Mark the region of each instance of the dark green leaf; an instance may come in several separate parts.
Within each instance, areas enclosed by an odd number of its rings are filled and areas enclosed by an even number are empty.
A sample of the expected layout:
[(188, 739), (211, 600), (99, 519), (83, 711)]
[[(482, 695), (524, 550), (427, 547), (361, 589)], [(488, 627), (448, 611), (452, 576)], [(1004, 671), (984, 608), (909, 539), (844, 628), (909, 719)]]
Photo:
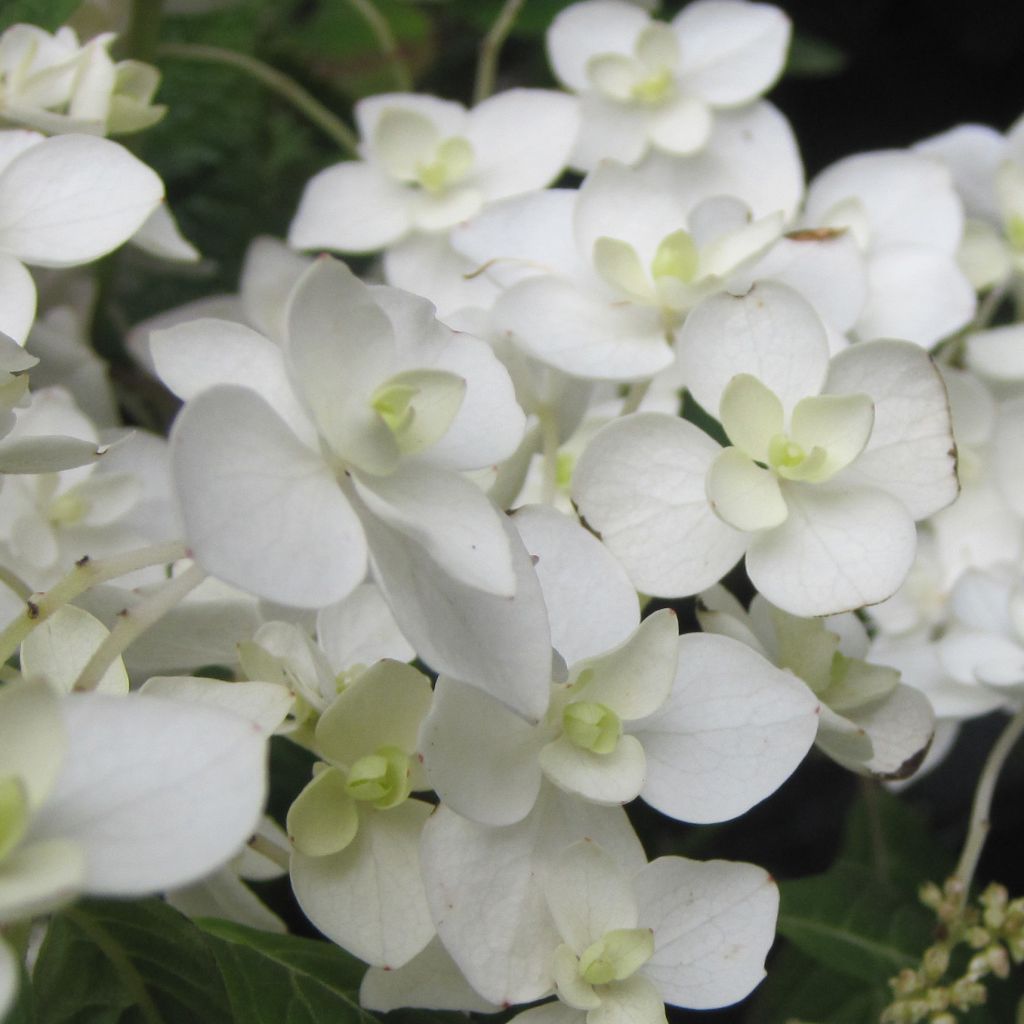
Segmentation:
[(871, 869), (849, 862), (839, 862), (821, 876), (781, 883), (782, 899), (778, 931), (815, 961), (845, 975), (876, 984), (906, 967), (914, 967), (931, 939), (932, 917), (919, 903), (890, 885), (878, 881)]
[(81, 0), (5, 0), (0, 11), (0, 32), (15, 23), (32, 23), (52, 32), (64, 23), (79, 4)]
[(358, 986), (365, 967), (333, 944), (286, 935), (270, 934), (225, 921), (205, 920), (200, 923), (219, 966), (235, 1021), (239, 1024), (366, 1024), (374, 1024), (375, 1018), (358, 1006)]
[(185, 917), (158, 900), (127, 902), (88, 900), (53, 917), (33, 975), (37, 1024), (202, 1024), (230, 1024), (232, 1019), (217, 965), (202, 933)]

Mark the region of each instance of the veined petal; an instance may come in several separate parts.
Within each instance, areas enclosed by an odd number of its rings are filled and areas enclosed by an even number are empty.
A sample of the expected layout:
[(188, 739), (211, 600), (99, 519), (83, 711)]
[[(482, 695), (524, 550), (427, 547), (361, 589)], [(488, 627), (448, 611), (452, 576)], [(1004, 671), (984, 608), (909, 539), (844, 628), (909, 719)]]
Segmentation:
[(818, 472), (808, 479), (819, 481), (827, 479), (848, 465), (861, 454), (868, 442), (874, 425), (874, 405), (870, 397), (864, 394), (849, 394), (837, 395), (827, 394), (803, 399), (793, 408), (790, 433), (791, 439), (808, 451), (818, 446), (827, 453), (827, 459)]
[(680, 596), (696, 593), (717, 582), (741, 556), (749, 538), (725, 523), (713, 512), (705, 493), (705, 478), (721, 447), (689, 422), (667, 415), (651, 413), (633, 415), (608, 425), (596, 435), (578, 463), (573, 476), (573, 496), (582, 517), (622, 563), (638, 591), (661, 596)]
[(776, 395), (755, 377), (742, 372), (731, 379), (723, 391), (718, 413), (720, 421), (729, 439), (737, 448), (751, 459), (765, 463), (769, 461), (769, 441), (784, 430), (785, 420), (782, 404)]
[(772, 86), (782, 72), (791, 33), (790, 19), (778, 8), (767, 4), (753, 4), (722, 0), (700, 0), (686, 6), (672, 23), (680, 42), (681, 53), (680, 68), (684, 85), (710, 104), (728, 107), (750, 103)]
[(826, 331), (815, 311), (802, 297), (783, 285), (761, 280), (740, 298), (723, 292), (703, 301), (688, 316), (680, 332), (677, 355), (681, 376), (700, 404), (707, 410), (718, 410), (726, 386), (738, 374), (752, 374), (779, 398), (787, 413), (802, 398), (820, 393), (829, 367), (829, 349)]
[(595, 842), (585, 840), (575, 842), (558, 853), (547, 867), (542, 882), (546, 900), (559, 935), (578, 955), (611, 930), (630, 929), (638, 927), (638, 906), (629, 877), (611, 855)]
[(634, 799), (640, 792), (645, 780), (646, 764), (643, 747), (635, 737), (627, 734), (620, 737), (614, 749), (606, 754), (597, 754), (579, 747), (563, 736), (544, 747), (539, 753), (539, 763), (548, 779), (564, 791), (599, 804), (624, 804)]
[(225, 581), (268, 598), (296, 606), (318, 608), (344, 597), (363, 579), (366, 569), (366, 545), (360, 525), (328, 466), (316, 454), (300, 442), (267, 403), (246, 388), (219, 386), (196, 396), (181, 412), (172, 432), (171, 457), (182, 500), (186, 534), (195, 556), (205, 568)]
[(365, 252), (377, 250), (401, 239), (412, 228), (412, 208), (416, 196), (414, 191), (390, 179), (376, 166), (359, 162), (345, 162), (321, 171), (307, 183), (288, 233), (288, 243), (298, 249), (328, 249), (346, 252)]
[(737, 448), (726, 448), (721, 451), (709, 468), (706, 483), (707, 499), (715, 513), (726, 523), (735, 529), (749, 532), (769, 530), (785, 522), (789, 511), (777, 478), (772, 472), (759, 466)]
[(437, 682), (433, 704), (423, 722), (419, 746), (430, 783), (444, 803), (462, 816), (487, 825), (507, 825), (522, 820), (534, 806), (541, 786), (541, 772), (537, 757), (548, 733), (529, 723), (477, 688), (443, 676)]
[(475, 485), (452, 471), (410, 463), (388, 477), (370, 477), (361, 473), (353, 478), (356, 490), (368, 510), (421, 546), (440, 569), (455, 579), (480, 591), (509, 598), (515, 593), (515, 577), (508, 543), (500, 521), (502, 515)]
[(87, 868), (84, 890), (95, 895), (141, 895), (181, 886), (206, 875), (230, 859), (256, 828), (262, 811), (266, 788), (266, 736), (246, 719), (217, 708), (151, 697), (84, 694), (67, 696), (61, 704), (70, 740), (65, 766), (48, 801), (34, 819), (30, 839), (68, 838), (85, 848)]
[(290, 872), (293, 890), (304, 913), (330, 939), (373, 966), (400, 968), (421, 951), (434, 935), (419, 869), (419, 845), (421, 831), (433, 808), (420, 800), (408, 800), (390, 810), (362, 813), (356, 839), (341, 852), (325, 857), (308, 857), (299, 853), (293, 853)]
[(779, 900), (778, 888), (765, 870), (749, 864), (720, 861), (697, 862), (678, 857), (660, 857), (641, 870), (634, 879), (640, 910), (640, 924), (653, 928), (658, 940), (655, 953), (642, 972), (657, 985), (663, 999), (670, 1004), (696, 1009), (708, 1009), (731, 1004), (745, 997), (764, 976), (764, 959), (774, 939)]
[(677, 820), (702, 823), (734, 819), (775, 791), (796, 770), (814, 741), (818, 727), (818, 700), (803, 683), (739, 641), (712, 634), (686, 634), (679, 638), (679, 666), (672, 694), (662, 710), (640, 726), (635, 735), (643, 743), (648, 762), (647, 779), (640, 794), (647, 803)]
[(784, 493), (790, 516), (776, 529), (759, 531), (753, 538), (747, 553), (747, 568), (752, 581), (770, 602), (797, 616), (832, 615), (881, 601), (893, 594), (909, 573), (917, 543), (913, 521), (902, 504), (885, 492), (871, 488), (841, 489), (823, 485), (787, 483)]
[(143, 224), (163, 198), (164, 188), (158, 175), (118, 144), (102, 138), (73, 134), (52, 137), (20, 153), (0, 174), (0, 247), (28, 263), (41, 266), (64, 267), (93, 261), (128, 240)]

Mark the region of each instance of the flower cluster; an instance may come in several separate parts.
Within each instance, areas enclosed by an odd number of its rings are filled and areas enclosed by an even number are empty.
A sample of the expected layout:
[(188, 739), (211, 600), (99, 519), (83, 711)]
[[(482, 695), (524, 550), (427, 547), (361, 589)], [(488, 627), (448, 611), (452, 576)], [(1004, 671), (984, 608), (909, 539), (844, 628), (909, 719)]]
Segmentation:
[[(0, 685), (0, 927), (48, 913), (80, 894), (163, 894), (190, 915), (224, 914), (264, 930), (285, 927), (239, 879), (272, 873), (254, 852), (286, 864), (298, 906), (323, 934), (364, 961), (363, 1005), (492, 1011), (552, 998), (517, 1015), (527, 1024), (662, 1024), (667, 1004), (704, 1010), (738, 1002), (759, 983), (776, 928), (778, 888), (755, 864), (647, 855), (624, 808), (638, 798), (676, 822), (719, 823), (742, 815), (782, 786), (814, 746), (849, 771), (898, 782), (939, 758), (960, 721), (1024, 699), (1024, 481), (1018, 455), (1024, 436), (1024, 121), (1006, 135), (968, 125), (909, 149), (851, 155), (807, 182), (787, 118), (764, 98), (784, 65), (791, 25), (780, 9), (744, 0), (695, 0), (668, 24), (625, 0), (582, 0), (553, 20), (546, 44), (561, 91), (513, 88), (467, 108), (437, 97), (389, 92), (357, 102), (358, 157), (321, 170), (304, 187), (286, 241), (256, 238), (247, 252), (238, 294), (167, 311), (131, 329), (127, 349), (181, 404), (168, 439), (121, 424), (99, 359), (83, 342), (85, 265), (130, 241), (167, 260), (197, 258), (164, 206), (160, 177), (106, 134), (142, 129), (157, 120), (155, 68), (110, 59), (111, 39), (16, 26), (0, 37), (0, 117), (14, 126), (0, 135), (0, 649), (19, 658)], [(306, 748), (316, 765), (280, 827), (262, 817), (269, 735)], [(12, 1001), (20, 972), (12, 948), (0, 943), (0, 1015)], [(380, 255), (366, 281), (328, 252)], [(701, 630), (682, 634), (671, 603), (692, 597)], [(741, 559), (755, 594), (727, 588)], [(917, 999), (923, 975), (897, 992)]]

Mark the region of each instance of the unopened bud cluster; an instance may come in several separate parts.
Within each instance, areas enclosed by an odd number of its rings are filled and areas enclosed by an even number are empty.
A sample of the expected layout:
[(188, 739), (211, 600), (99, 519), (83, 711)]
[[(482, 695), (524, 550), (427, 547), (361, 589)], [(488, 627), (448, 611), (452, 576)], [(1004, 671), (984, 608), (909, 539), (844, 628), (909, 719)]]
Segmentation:
[[(889, 981), (895, 1000), (881, 1013), (880, 1024), (957, 1024), (957, 1011), (965, 1012), (986, 1002), (987, 990), (984, 981), (990, 974), (1002, 980), (1009, 976), (1012, 966), (1024, 960), (1024, 898), (1010, 900), (1006, 888), (998, 884), (990, 884), (979, 897), (976, 905), (965, 905), (962, 881), (951, 877), (942, 888), (934, 883), (927, 883), (920, 891), (921, 901), (936, 913), (940, 940), (925, 950), (918, 969), (906, 968)], [(967, 964), (958, 978), (946, 980), (954, 954), (962, 946), (966, 950)]]

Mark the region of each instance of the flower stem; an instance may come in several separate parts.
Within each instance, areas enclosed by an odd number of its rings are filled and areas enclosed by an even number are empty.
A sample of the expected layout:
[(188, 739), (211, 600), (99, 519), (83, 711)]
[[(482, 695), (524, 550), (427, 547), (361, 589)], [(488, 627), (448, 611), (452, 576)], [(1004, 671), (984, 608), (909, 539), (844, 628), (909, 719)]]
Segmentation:
[(1002, 768), (1011, 750), (1024, 730), (1024, 705), (1009, 721), (991, 749), (978, 780), (971, 811), (967, 836), (954, 875), (962, 885), (961, 902), (966, 902), (973, 877), (991, 826), (990, 815), (994, 791)]
[(48, 591), (26, 601), (26, 609), (0, 633), (0, 663), (6, 662), (15, 652), (34, 627), (92, 587), (146, 567), (169, 563), (186, 556), (185, 544), (176, 542), (153, 546), (95, 561), (86, 556), (79, 560), (68, 574)]
[(410, 72), (400, 56), (398, 46), (390, 25), (371, 0), (347, 0), (351, 7), (364, 19), (377, 41), (379, 47), (390, 67), (395, 86), (399, 92), (409, 92), (412, 88), (412, 80)]
[(197, 44), (163, 43), (158, 49), (157, 56), (219, 64), (234, 67), (252, 76), (295, 107), (351, 156), (358, 156), (358, 140), (352, 131), (326, 107), (290, 77), (254, 57), (219, 47)]
[(622, 407), (620, 411), (620, 416), (625, 416), (637, 411), (648, 391), (651, 384), (650, 380), (640, 381), (630, 385), (624, 399)]
[(480, 50), (477, 67), (473, 98), (474, 104), (479, 104), (493, 93), (501, 50), (526, 0), (505, 0), (496, 20), (484, 38)]
[(88, 692), (95, 688), (111, 664), (144, 632), (158, 621), (206, 578), (206, 571), (194, 564), (187, 569), (161, 586), (133, 607), (122, 612), (117, 623), (93, 654), (82, 670), (73, 687), (74, 692)]
[(130, 7), (130, 15), (129, 28), (124, 38), (126, 51), (131, 58), (141, 61), (150, 62), (155, 54), (159, 38), (163, 0), (132, 0)]
[(252, 850), (266, 858), (284, 870), (288, 870), (290, 866), (290, 857), (288, 852), (261, 834), (256, 834), (249, 839), (248, 845)]

